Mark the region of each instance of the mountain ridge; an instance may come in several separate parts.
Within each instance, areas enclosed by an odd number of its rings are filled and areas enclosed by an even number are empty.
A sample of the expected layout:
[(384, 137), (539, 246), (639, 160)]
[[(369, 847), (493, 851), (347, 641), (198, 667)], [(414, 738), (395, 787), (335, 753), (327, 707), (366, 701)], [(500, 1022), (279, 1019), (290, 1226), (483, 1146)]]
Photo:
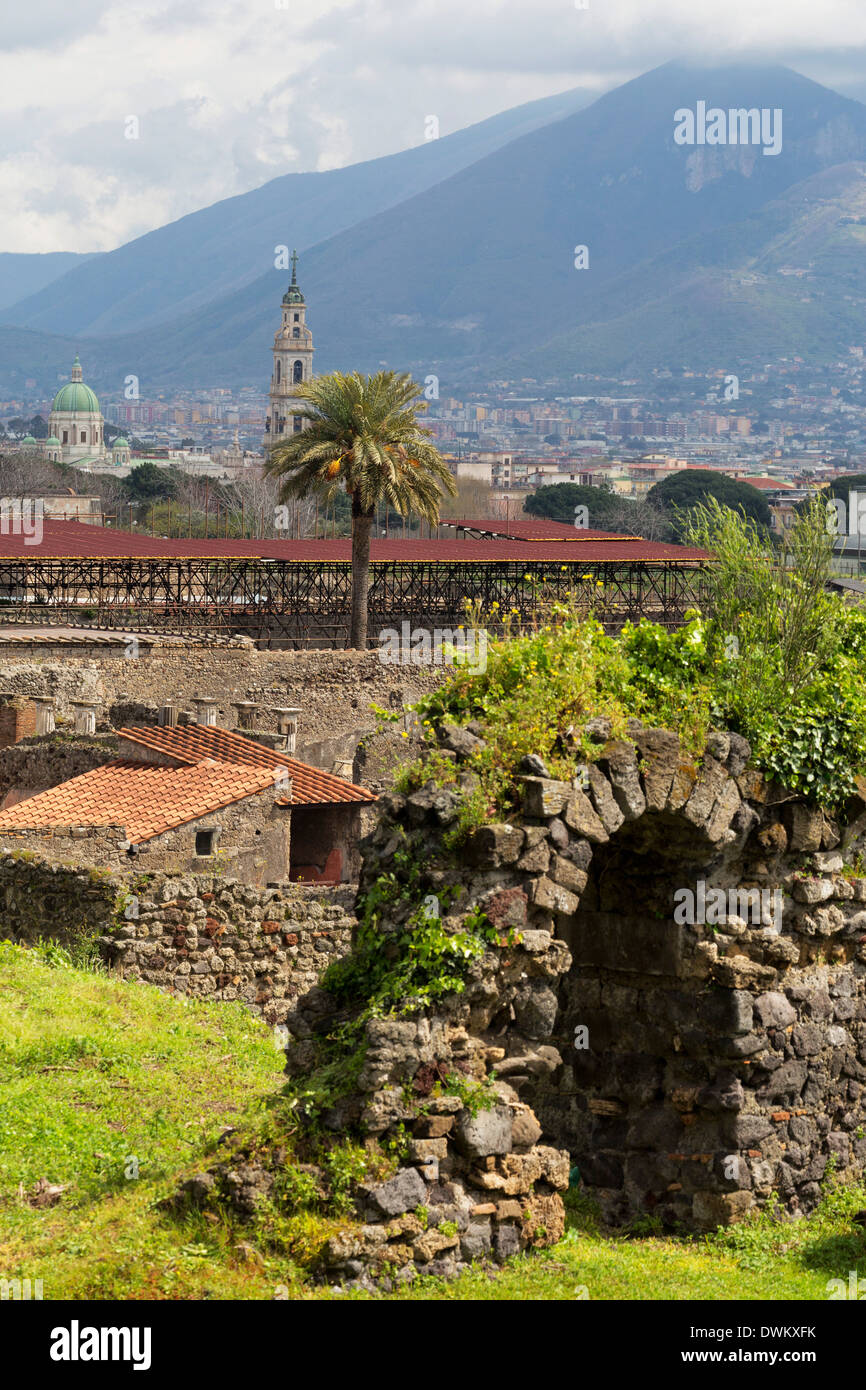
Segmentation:
[(86, 337), (142, 330), (195, 310), (253, 280), (274, 262), (276, 246), (285, 245), (291, 229), (291, 245), (302, 251), (338, 230), (348, 230), (358, 221), (397, 204), (489, 153), (494, 148), (591, 100), (591, 94), (574, 89), (503, 111), (464, 129), (396, 153), (331, 171), (283, 174), (251, 190), (211, 204), (100, 255), (99, 265), (81, 275), (76, 268), (40, 292), (20, 298), (0, 312), (0, 323)]
[[(866, 166), (866, 107), (785, 68), (738, 65), (710, 68), (668, 63), (565, 115), (519, 136), (432, 186), (317, 243), (304, 254), (301, 279), (317, 349), (316, 370), (390, 367), (440, 375), (441, 390), (480, 376), (539, 370), (558, 378), (577, 370), (621, 370), (631, 361), (666, 366), (671, 356), (767, 352), (806, 335), (799, 354), (846, 352), (864, 291), (857, 262), (860, 165)], [(266, 385), (285, 274), (271, 271), (197, 309), (138, 332), (76, 339), (95, 387), (118, 390), (127, 371), (139, 375), (144, 396), (171, 386)], [(722, 107), (780, 107), (785, 114), (783, 148), (775, 157), (754, 146), (679, 147), (674, 140), (675, 112), (700, 100)], [(810, 239), (820, 264), (814, 295), (779, 274), (787, 234), (799, 246)], [(840, 231), (832, 212), (803, 219), (805, 200), (827, 197), (833, 189), (852, 226)], [(11, 367), (10, 351), (35, 345), (0, 327), (0, 376)], [(574, 249), (589, 246), (589, 270), (574, 269)], [(777, 334), (762, 319), (775, 312), (785, 317)], [(769, 257), (767, 275), (751, 263)]]

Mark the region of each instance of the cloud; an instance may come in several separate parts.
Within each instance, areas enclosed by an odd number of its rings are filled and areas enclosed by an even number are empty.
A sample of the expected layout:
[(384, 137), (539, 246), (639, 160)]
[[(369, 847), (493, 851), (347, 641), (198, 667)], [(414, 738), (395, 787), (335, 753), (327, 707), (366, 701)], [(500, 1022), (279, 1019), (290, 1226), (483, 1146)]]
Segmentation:
[[(563, 0), (352, 0), (194, 0), (79, 0), (66, 8), (53, 0), (31, 0), (0, 19), (0, 115), (5, 129), (0, 174), (4, 195), (4, 250), (104, 250), (196, 209), (291, 171), (321, 170), (376, 157), (423, 142), (426, 117), (437, 114), (443, 135), (515, 105), (574, 86), (603, 91), (673, 57), (707, 58), (716, 62), (747, 56), (787, 62), (828, 85), (859, 80), (866, 48), (866, 9), (860, 0), (726, 0), (725, 6), (697, 6), (691, 0), (589, 0), (587, 10)], [(139, 119), (139, 139), (125, 138), (127, 116)]]
[(80, 37), (91, 32), (110, 8), (112, 0), (75, 0), (75, 4), (59, 5), (56, 0), (25, 0), (27, 2), (5, 7), (0, 13), (0, 51), (15, 52), (22, 49), (45, 49), (61, 46), (74, 37)]

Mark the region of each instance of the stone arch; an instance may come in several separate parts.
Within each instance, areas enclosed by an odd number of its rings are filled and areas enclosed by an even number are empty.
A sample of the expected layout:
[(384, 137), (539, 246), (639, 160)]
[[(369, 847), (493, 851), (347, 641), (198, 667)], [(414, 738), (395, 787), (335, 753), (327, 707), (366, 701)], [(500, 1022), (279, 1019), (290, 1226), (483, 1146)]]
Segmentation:
[(702, 1229), (736, 1220), (775, 1193), (793, 1213), (814, 1206), (830, 1155), (854, 1175), (863, 1171), (866, 1155), (862, 1132), (866, 1046), (865, 954), (856, 934), (865, 924), (866, 879), (856, 887), (839, 876), (844, 860), (835, 851), (844, 833), (852, 844), (863, 831), (863, 815), (845, 828), (744, 767), (749, 746), (735, 736), (713, 735), (699, 765), (684, 756), (672, 735), (646, 730), (631, 743), (609, 744), (585, 777), (585, 790), (528, 777), (526, 805), (546, 829), (547, 866), (528, 890), (530, 927), (548, 929), (568, 946), (572, 964), (559, 980), (555, 1003), (540, 992), (515, 1014), (508, 1051), (552, 1043), (564, 1061), (554, 1073), (529, 1071), (522, 1095), (538, 1115), (546, 1141), (566, 1148), (609, 1219), (619, 1222), (650, 1211), (667, 1223)]

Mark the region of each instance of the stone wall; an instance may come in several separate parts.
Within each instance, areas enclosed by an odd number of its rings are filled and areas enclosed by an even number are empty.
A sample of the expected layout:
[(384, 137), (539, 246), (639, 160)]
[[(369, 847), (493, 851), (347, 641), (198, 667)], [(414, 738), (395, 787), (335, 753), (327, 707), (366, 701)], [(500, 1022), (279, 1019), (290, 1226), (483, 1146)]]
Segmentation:
[(30, 796), (101, 766), (117, 757), (117, 741), (109, 734), (94, 737), (64, 733), (28, 738), (3, 749), (0, 761), (0, 808), (13, 805)]
[(125, 978), (138, 979), (176, 993), (225, 1001), (239, 1000), (270, 1023), (284, 1024), (298, 997), (313, 989), (326, 967), (349, 949), (354, 919), (352, 915), (353, 887), (288, 887), (257, 890), (232, 879), (191, 877), (158, 881), (137, 894), (137, 918), (125, 922), (103, 945), (105, 957)]
[(104, 718), (115, 728), (127, 723), (156, 722), (158, 708), (168, 702), (190, 710), (193, 695), (211, 695), (219, 701), (217, 723), (223, 727), (235, 727), (233, 701), (252, 700), (260, 706), (257, 728), (275, 733), (277, 719), (270, 711), (271, 706), (296, 706), (302, 708), (296, 756), (304, 760), (306, 746), (327, 745), (328, 767), (335, 756), (350, 756), (361, 734), (376, 727), (370, 704), (398, 710), (441, 682), (445, 668), (408, 668), (381, 664), (376, 652), (320, 651), (259, 651), (246, 643), (203, 645), (193, 640), (151, 646), (142, 639), (137, 658), (126, 654), (129, 649), (124, 639), (100, 649), (98, 656), (81, 654), (74, 644), (61, 660), (47, 659), (39, 646), (23, 650), (17, 645), (4, 653), (4, 688), (12, 693), (55, 696), (59, 722), (71, 717), (71, 700), (90, 698), (102, 700)]
[[(610, 726), (599, 719), (586, 727), (598, 744), (598, 757), (568, 784), (551, 779), (538, 758), (523, 760), (523, 812), (516, 822), (479, 827), (456, 857), (442, 853), (442, 831), (453, 824), (476, 779), (464, 773), (453, 786), (382, 798), (381, 822), (363, 846), (362, 894), (383, 873), (402, 874), (407, 855), (422, 870), (412, 900), (462, 887), (444, 927), (456, 932), (479, 907), (501, 932), (500, 945), (469, 965), (465, 990), (410, 1018), (375, 1019), (366, 1025), (364, 1065), (355, 1089), (323, 1118), (332, 1130), (354, 1126), (386, 1145), (408, 1125), (412, 1136), (408, 1159), (384, 1188), (358, 1193), (360, 1226), (331, 1242), (325, 1255), (329, 1274), (354, 1280), (399, 1264), (406, 1278), (419, 1266), (448, 1275), (479, 1253), (505, 1254), (555, 1237), (562, 1228), (561, 1191), (572, 1165), (608, 1220), (617, 1224), (650, 1212), (668, 1224), (701, 1230), (738, 1220), (774, 1195), (792, 1216), (814, 1208), (829, 1167), (848, 1180), (861, 1177), (866, 1163), (866, 880), (857, 871), (866, 830), (866, 788), (836, 820), (753, 771), (748, 743), (734, 734), (712, 733), (699, 760), (686, 756), (675, 735), (631, 722), (628, 740), (610, 741)], [(293, 1010), (290, 1067), (299, 1076), (316, 1060), (315, 1034), (328, 1005), (320, 989)], [(476, 1117), (447, 1091), (455, 1074), (485, 1090), (492, 1103)], [(458, 764), (475, 743), (472, 733), (444, 727), (440, 739)], [(412, 906), (404, 904), (382, 918), (383, 950), (398, 939)], [(416, 1230), (410, 1217), (422, 1194), (443, 1239)]]
[(188, 996), (241, 1002), (269, 1023), (284, 1024), (299, 996), (307, 996), (329, 963), (348, 950), (351, 938), (354, 889), (348, 886), (323, 888), (289, 885), (279, 889), (255, 889), (232, 878), (215, 875), (166, 876), (144, 874), (133, 877), (53, 863), (30, 854), (0, 855), (0, 937), (32, 944), (47, 939), (72, 947), (84, 937), (95, 938), (104, 961), (124, 979), (137, 980)]

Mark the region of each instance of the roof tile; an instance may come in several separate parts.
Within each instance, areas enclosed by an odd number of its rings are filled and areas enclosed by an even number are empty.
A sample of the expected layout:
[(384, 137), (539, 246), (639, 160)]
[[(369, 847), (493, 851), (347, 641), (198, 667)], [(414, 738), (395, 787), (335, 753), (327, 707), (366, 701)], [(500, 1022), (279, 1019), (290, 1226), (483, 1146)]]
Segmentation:
[(103, 827), (123, 826), (131, 843), (139, 843), (257, 793), (266, 791), (273, 781), (266, 768), (210, 761), (177, 768), (118, 759), (30, 798), (0, 813), (0, 831), (54, 829), (77, 826)]
[(304, 763), (237, 733), (213, 726), (190, 724), (176, 727), (132, 726), (117, 731), (119, 737), (192, 765), (215, 759), (224, 764), (282, 771), (292, 780), (291, 804), (328, 804), (348, 802), (374, 802), (377, 798), (368, 788), (352, 783)]

